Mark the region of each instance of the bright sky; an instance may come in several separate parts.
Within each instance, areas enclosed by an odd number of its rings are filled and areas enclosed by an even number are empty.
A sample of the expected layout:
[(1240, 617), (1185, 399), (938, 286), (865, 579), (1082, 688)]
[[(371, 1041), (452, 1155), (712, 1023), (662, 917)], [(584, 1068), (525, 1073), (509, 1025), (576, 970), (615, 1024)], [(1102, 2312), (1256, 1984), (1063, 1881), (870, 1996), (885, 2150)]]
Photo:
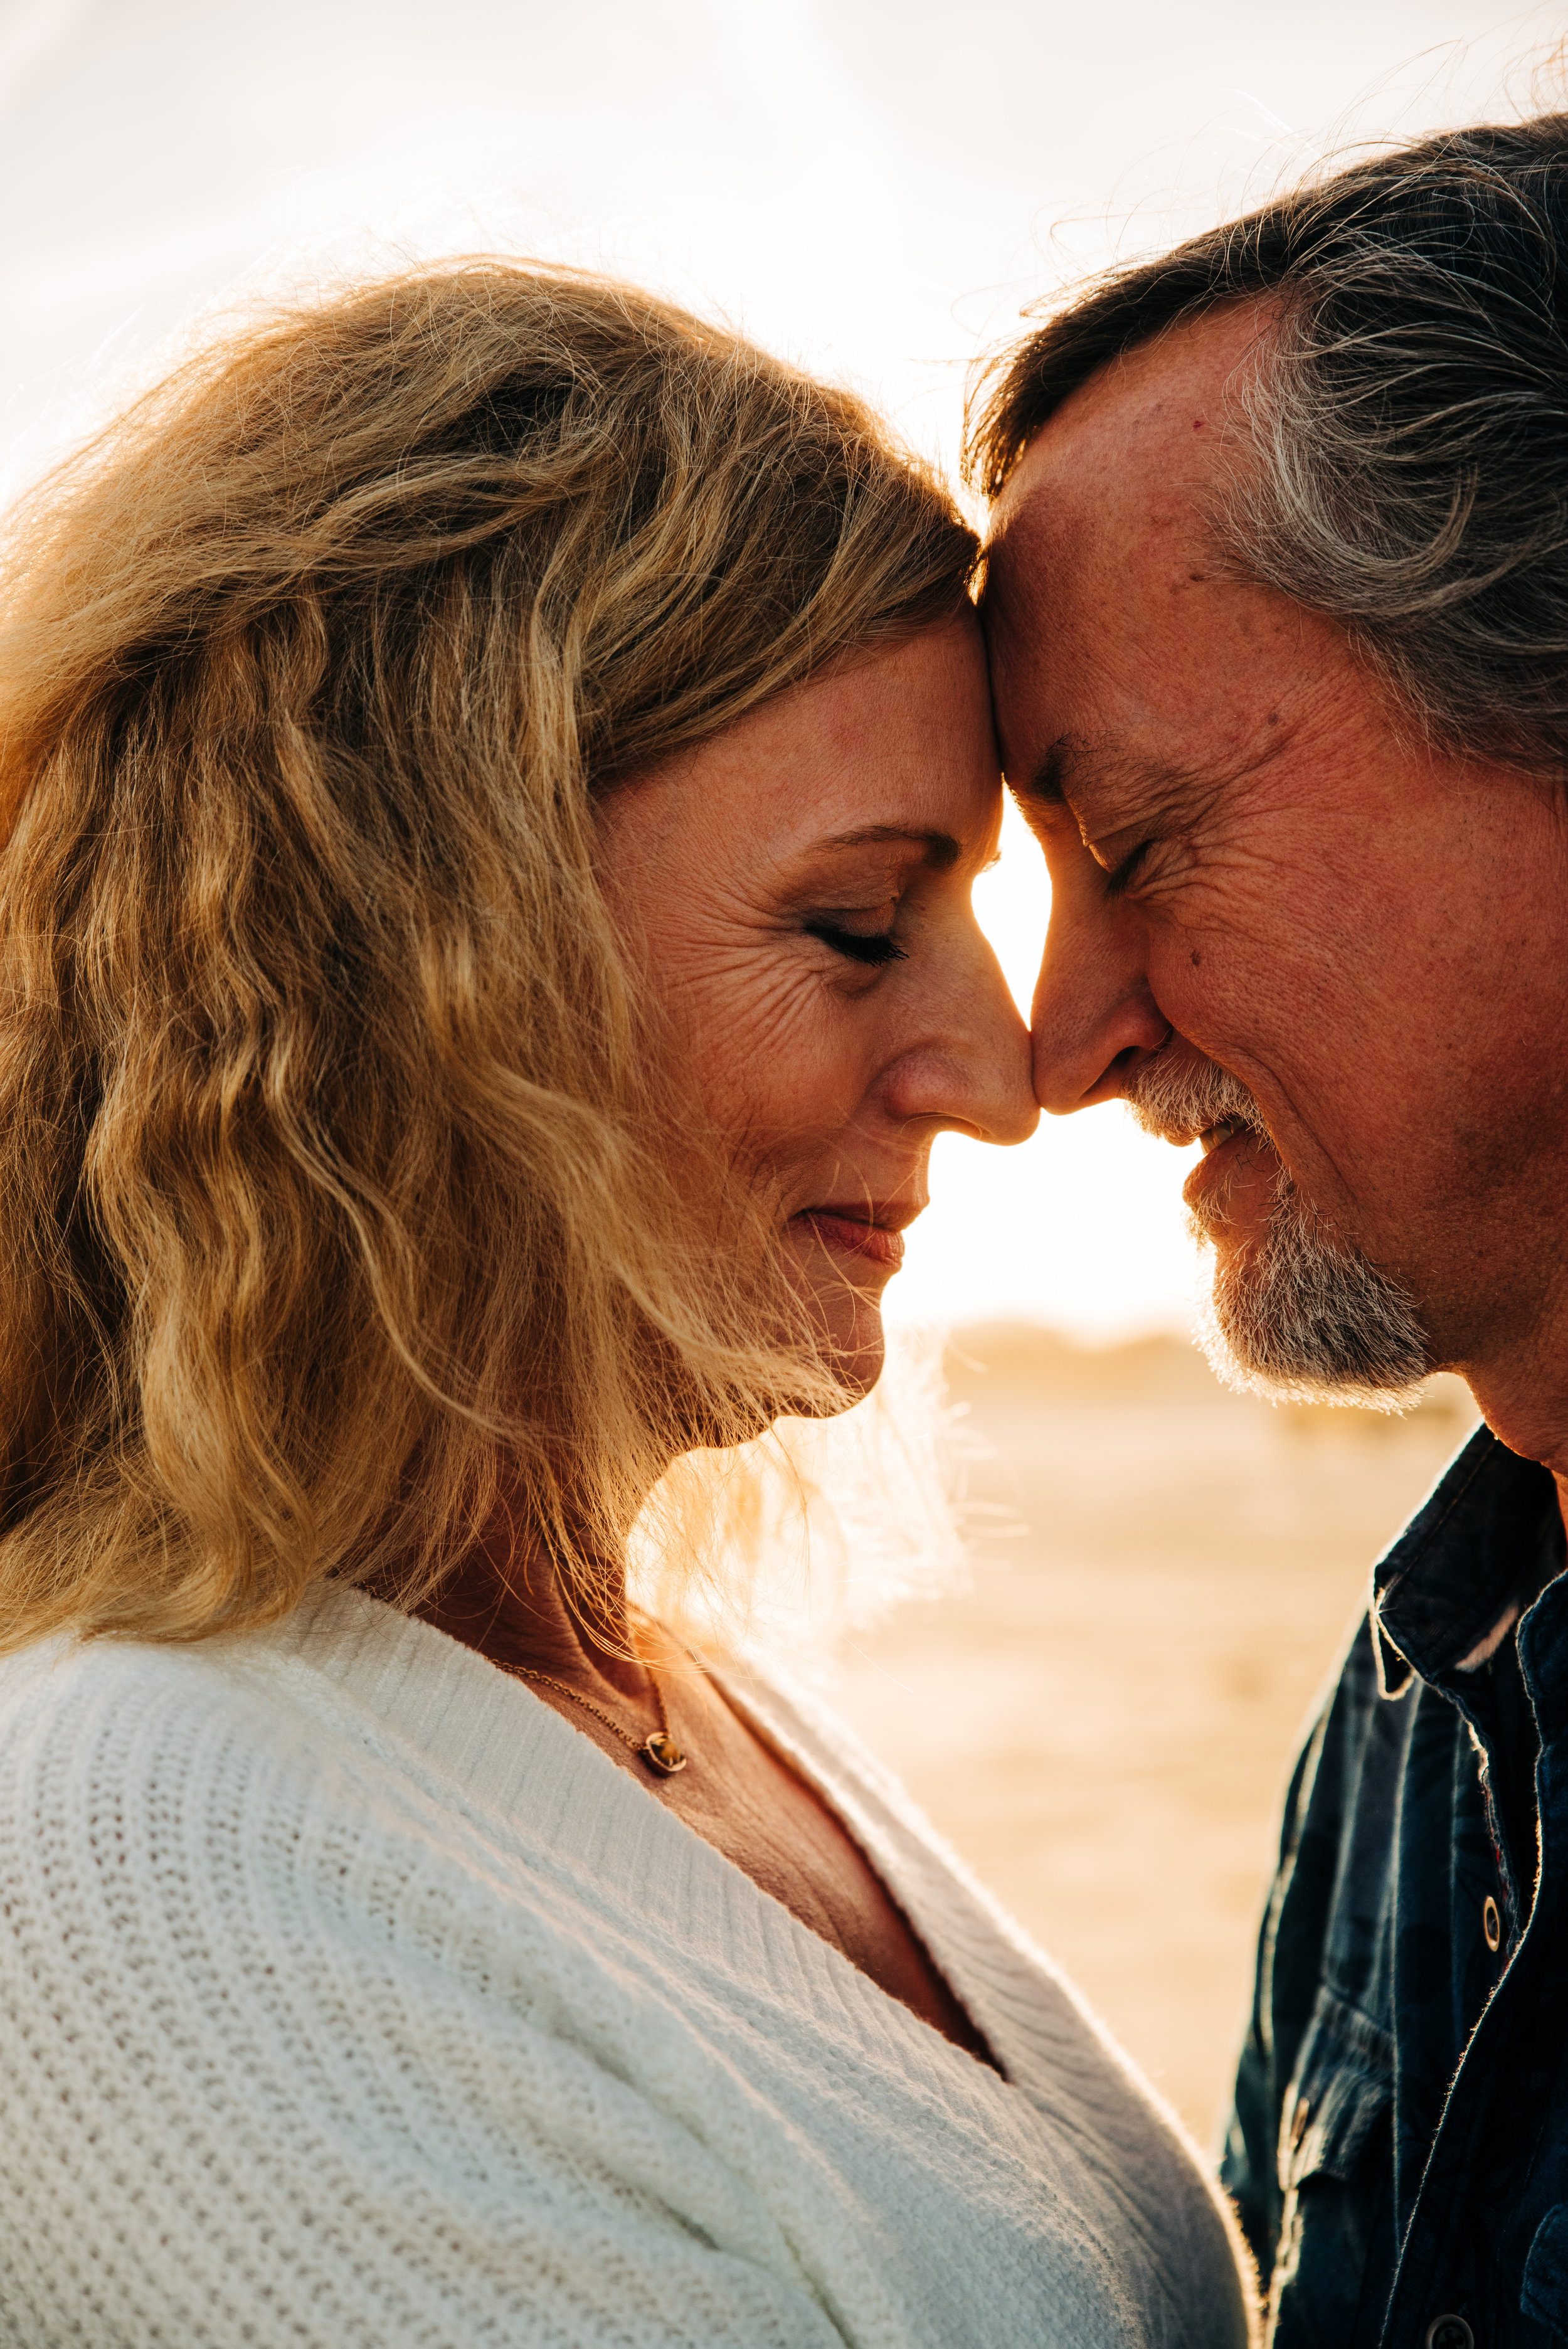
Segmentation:
[[(0, 0), (0, 487), (20, 481), (214, 301), (352, 261), (486, 244), (613, 267), (729, 317), (779, 351), (854, 382), (892, 409), (913, 439), (951, 463), (965, 365), (1014, 326), (1019, 308), (1114, 255), (1154, 247), (1260, 197), (1280, 177), (1355, 136), (1400, 135), (1524, 105), (1564, 22), (1558, 5), (1501, 17), (1467, 0), (1325, 0), (1277, 8), (1251, 0), (1131, 0), (1094, 9), (1071, 0)], [(893, 1294), (904, 1317), (958, 1320), (1018, 1313), (1100, 1338), (1185, 1319), (1192, 1270), (1178, 1197), (1183, 1161), (1109, 1107), (1046, 1127), (1021, 1151), (939, 1144), (934, 1197)], [(1016, 824), (977, 899), (1020, 999), (1026, 1002), (1048, 905), (1039, 855)]]

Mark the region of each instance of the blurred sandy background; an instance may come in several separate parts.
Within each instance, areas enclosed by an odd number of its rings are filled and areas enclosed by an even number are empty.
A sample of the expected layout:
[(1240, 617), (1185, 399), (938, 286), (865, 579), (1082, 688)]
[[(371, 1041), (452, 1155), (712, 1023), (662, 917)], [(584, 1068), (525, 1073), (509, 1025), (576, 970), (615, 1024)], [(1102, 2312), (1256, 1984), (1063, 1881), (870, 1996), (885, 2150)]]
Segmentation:
[(1274, 1847), (1278, 1803), (1307, 1712), (1364, 1602), (1371, 1566), (1475, 1421), (1468, 1394), (1457, 1380), (1434, 1380), (1420, 1408), (1403, 1419), (1310, 1406), (1273, 1406), (1222, 1390), (1194, 1349), (1173, 1336), (1092, 1351), (1022, 1323), (963, 1330), (947, 1356), (950, 1384), (979, 1456), (968, 1464), (971, 1575), (944, 1597), (907, 1601), (885, 1625), (842, 1650), (831, 1695), (876, 1751), (903, 1775), (931, 1817), (1040, 1943), (1062, 1962), (1204, 2145), (1215, 2135), (1250, 1988), (1253, 1942)]

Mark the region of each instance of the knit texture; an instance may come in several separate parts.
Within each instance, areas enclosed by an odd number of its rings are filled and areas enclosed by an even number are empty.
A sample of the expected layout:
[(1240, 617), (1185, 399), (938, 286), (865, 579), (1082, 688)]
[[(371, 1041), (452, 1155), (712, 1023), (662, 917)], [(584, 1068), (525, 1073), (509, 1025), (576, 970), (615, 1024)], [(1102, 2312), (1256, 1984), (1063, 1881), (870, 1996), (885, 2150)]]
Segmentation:
[(1239, 2349), (1246, 2332), (1226, 2220), (1190, 2148), (1068, 1988), (943, 1849), (896, 1786), (802, 1695), (769, 1680), (736, 1693), (846, 1820), (998, 2054), (1006, 2080), (941, 2037), (793, 1918), (526, 1687), (429, 1627), (352, 1591), (326, 1588), (278, 1630), (187, 1648), (51, 1642), (0, 1662), (0, 2012), (6, 2018), (0, 2158), (0, 2342), (27, 2349)]

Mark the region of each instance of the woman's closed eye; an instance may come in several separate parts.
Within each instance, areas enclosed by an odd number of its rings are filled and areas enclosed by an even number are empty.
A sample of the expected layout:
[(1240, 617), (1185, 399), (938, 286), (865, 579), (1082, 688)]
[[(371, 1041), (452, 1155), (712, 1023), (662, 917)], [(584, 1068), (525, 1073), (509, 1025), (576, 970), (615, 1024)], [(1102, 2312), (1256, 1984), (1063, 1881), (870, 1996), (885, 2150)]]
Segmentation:
[(847, 958), (870, 967), (882, 967), (906, 957), (906, 949), (899, 944), (890, 928), (879, 930), (859, 930), (845, 926), (853, 916), (837, 917), (826, 915), (808, 919), (804, 926), (806, 933)]

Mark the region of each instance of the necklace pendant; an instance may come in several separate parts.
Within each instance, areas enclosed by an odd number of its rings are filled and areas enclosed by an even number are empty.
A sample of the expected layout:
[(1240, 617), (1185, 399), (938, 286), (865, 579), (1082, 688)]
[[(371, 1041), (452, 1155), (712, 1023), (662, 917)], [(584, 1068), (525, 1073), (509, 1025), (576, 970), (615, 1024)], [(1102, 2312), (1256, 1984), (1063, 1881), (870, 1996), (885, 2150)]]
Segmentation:
[(651, 1734), (639, 1749), (643, 1759), (659, 1775), (673, 1775), (686, 1769), (687, 1765), (687, 1757), (668, 1731), (659, 1731)]

